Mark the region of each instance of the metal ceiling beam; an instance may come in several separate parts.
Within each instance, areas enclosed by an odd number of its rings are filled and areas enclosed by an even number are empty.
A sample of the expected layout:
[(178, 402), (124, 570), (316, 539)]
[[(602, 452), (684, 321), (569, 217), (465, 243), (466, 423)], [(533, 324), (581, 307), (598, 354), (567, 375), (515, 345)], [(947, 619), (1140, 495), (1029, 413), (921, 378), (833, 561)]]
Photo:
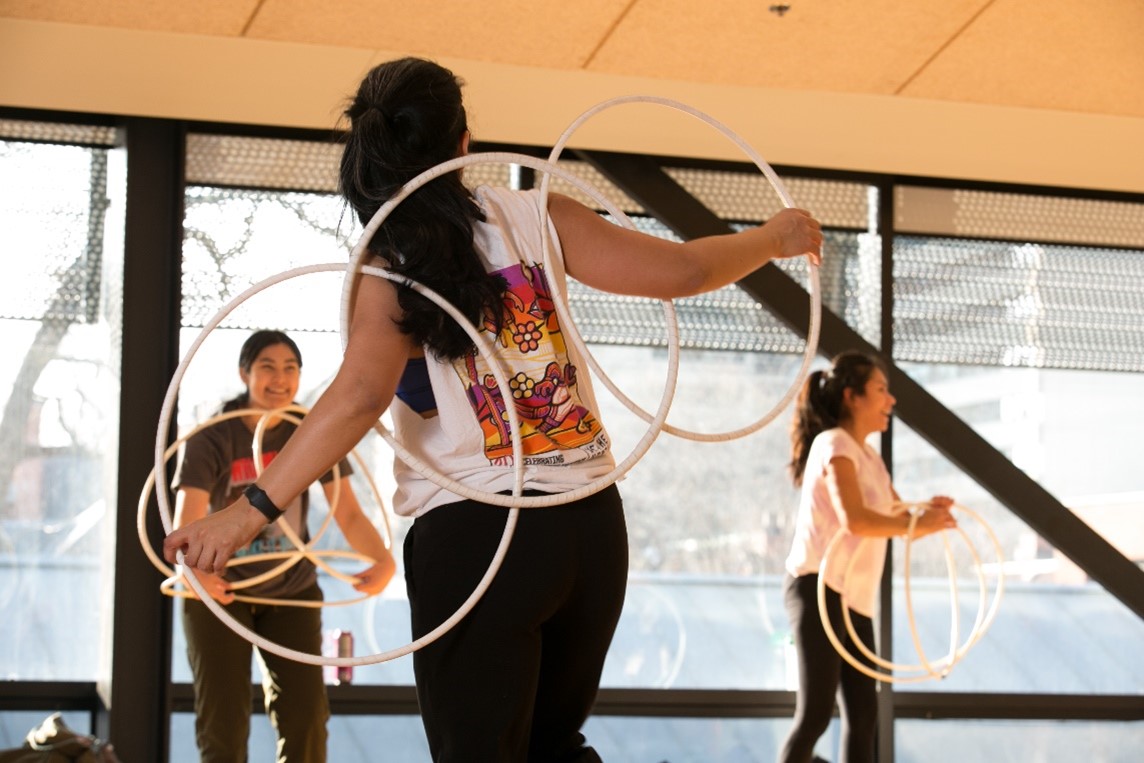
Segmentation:
[[(828, 357), (846, 350), (858, 350), (883, 359), (897, 401), (896, 414), (929, 443), (1141, 618), (1144, 618), (1144, 572), (941, 403), (828, 308), (823, 306), (818, 353)], [(594, 151), (576, 151), (576, 156), (590, 164), (684, 240), (733, 232), (732, 228), (678, 184), (650, 157)], [(764, 266), (737, 283), (801, 337), (807, 336), (809, 324), (807, 291), (775, 266)]]

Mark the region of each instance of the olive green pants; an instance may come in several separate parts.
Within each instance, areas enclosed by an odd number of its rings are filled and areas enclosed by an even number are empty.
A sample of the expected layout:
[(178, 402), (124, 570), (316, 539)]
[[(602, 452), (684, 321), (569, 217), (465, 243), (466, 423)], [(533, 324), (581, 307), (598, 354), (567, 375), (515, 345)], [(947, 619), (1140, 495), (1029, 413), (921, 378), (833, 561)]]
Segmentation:
[[(321, 667), (301, 663), (258, 649), (234, 632), (199, 600), (184, 600), (183, 621), (195, 691), (196, 739), (203, 763), (246, 763), (252, 701), (251, 658), (254, 649), (260, 662), (266, 711), (277, 734), (277, 763), (321, 763), (325, 762), (329, 708)], [(319, 654), (321, 646), (321, 617), (319, 608), (259, 605), (235, 602), (225, 608), (236, 620), (268, 640), (301, 652)], [(322, 600), (322, 592), (316, 583), (293, 599)]]

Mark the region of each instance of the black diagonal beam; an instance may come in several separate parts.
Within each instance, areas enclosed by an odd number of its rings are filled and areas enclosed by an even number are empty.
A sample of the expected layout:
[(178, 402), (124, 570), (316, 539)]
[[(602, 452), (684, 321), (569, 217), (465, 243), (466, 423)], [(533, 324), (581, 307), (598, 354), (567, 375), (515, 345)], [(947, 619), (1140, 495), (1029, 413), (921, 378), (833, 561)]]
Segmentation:
[[(894, 392), (899, 416), (934, 447), (1139, 616), (1144, 618), (1144, 572), (925, 390), (834, 313), (823, 306), (818, 352), (828, 357), (846, 350), (856, 350), (883, 357)], [(733, 232), (731, 227), (669, 177), (654, 158), (592, 151), (576, 151), (577, 156), (594, 167), (683, 239)], [(774, 266), (766, 266), (740, 281), (739, 285), (803, 338), (809, 333), (808, 294), (799, 284)]]

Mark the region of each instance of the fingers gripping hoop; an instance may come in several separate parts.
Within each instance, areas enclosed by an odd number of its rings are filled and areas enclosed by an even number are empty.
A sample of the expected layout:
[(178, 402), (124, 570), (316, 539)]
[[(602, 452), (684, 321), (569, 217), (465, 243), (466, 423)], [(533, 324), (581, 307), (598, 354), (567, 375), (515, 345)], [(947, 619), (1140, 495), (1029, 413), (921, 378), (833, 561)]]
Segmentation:
[[(757, 421), (739, 429), (720, 433), (701, 433), (687, 430), (664, 423), (663, 431), (685, 439), (710, 442), (734, 440), (761, 430), (790, 404), (806, 379), (817, 352), (821, 319), (821, 293), (818, 267), (809, 262), (810, 317), (806, 344), (800, 369), (794, 381), (780, 400)], [(567, 128), (550, 153), (549, 162), (556, 162), (573, 134), (589, 119), (609, 108), (632, 103), (645, 103), (663, 106), (686, 113), (713, 127), (741, 149), (766, 177), (786, 208), (793, 208), (794, 204), (782, 181), (760, 154), (742, 138), (716, 119), (681, 102), (661, 97), (636, 95), (618, 97), (600, 103), (585, 112)], [(604, 372), (591, 353), (571, 318), (566, 301), (554, 300), (557, 313), (572, 343), (588, 362), (591, 369), (622, 404), (645, 421), (651, 421), (653, 417), (625, 395)], [(541, 207), (546, 211), (551, 175), (545, 175), (541, 182)], [(563, 264), (554, 262), (546, 238), (544, 253), (546, 266), (552, 273), (557, 266), (563, 271)], [(608, 207), (608, 212), (619, 219), (626, 219)]]
[[(904, 583), (906, 614), (914, 647), (919, 657), (919, 664), (905, 664), (884, 660), (873, 652), (856, 633), (845, 594), (840, 592), (842, 615), (849, 638), (859, 653), (881, 670), (873, 668), (859, 660), (841, 641), (830, 620), (826, 604), (826, 572), (835, 549), (847, 533), (840, 528), (828, 544), (820, 564), (817, 583), (817, 601), (819, 613), (826, 636), (840, 656), (856, 670), (874, 679), (888, 683), (913, 683), (947, 677), (954, 667), (980, 639), (989, 628), (998, 611), (1004, 588), (1004, 577), (999, 570), (996, 587), (990, 599), (982, 561), (975, 546), (966, 533), (958, 526), (957, 531), (972, 557), (979, 590), (977, 612), (973, 627), (959, 646), (959, 607), (955, 563), (946, 531), (942, 531), (950, 590), (951, 626), (949, 653), (930, 662), (922, 646), (912, 604), (911, 567), (911, 549), (918, 513), (923, 504), (904, 504), (911, 512), (910, 522), (905, 540)], [(955, 509), (976, 521), (987, 534), (999, 563), (1004, 559), (1003, 549), (995, 534), (981, 516), (964, 506), (956, 505)], [(858, 554), (856, 548), (847, 565), (843, 580), (849, 575)], [(863, 542), (882, 540), (862, 538)]]

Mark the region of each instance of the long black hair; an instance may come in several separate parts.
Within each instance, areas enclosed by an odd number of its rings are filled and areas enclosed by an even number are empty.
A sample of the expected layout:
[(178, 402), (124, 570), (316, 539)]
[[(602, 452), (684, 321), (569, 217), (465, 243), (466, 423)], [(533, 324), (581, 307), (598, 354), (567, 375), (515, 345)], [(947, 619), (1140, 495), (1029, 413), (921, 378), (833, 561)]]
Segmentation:
[[(457, 156), (468, 127), (461, 94), (461, 81), (447, 69), (424, 59), (403, 58), (378, 65), (367, 74), (344, 113), (351, 123), (340, 165), (339, 189), (364, 226), (379, 208), (407, 182), (423, 171)], [(473, 222), (485, 219), (457, 171), (431, 181), (398, 205), (371, 239), (369, 249), (387, 260), (389, 269), (432, 288), (459, 309), (474, 325), (489, 321), (499, 329), (502, 312), (503, 286), (499, 279), (486, 273), (473, 245)], [(407, 287), (398, 288), (398, 300), (404, 314), (398, 328), (441, 358), (452, 359), (466, 354), (474, 345), (467, 333), (439, 307)]]
[[(293, 353), (300, 369), (302, 365), (302, 356), (297, 344), (286, 333), (276, 330), (258, 330), (251, 334), (244, 342), (239, 353), (238, 365), (241, 370), (249, 374), (260, 353), (268, 347), (280, 344), (286, 345)], [(227, 402), (222, 407), (223, 412), (249, 407), (249, 388)]]
[(845, 389), (852, 389), (856, 395), (863, 395), (867, 384), (874, 370), (882, 367), (877, 360), (861, 352), (848, 351), (835, 356), (832, 361), (832, 368), (827, 371), (820, 370), (810, 373), (799, 394), (790, 428), (791, 450), (790, 471), (795, 485), (801, 485), (809, 454), (811, 443), (819, 433), (838, 426), (849, 413), (844, 409), (843, 394)]

